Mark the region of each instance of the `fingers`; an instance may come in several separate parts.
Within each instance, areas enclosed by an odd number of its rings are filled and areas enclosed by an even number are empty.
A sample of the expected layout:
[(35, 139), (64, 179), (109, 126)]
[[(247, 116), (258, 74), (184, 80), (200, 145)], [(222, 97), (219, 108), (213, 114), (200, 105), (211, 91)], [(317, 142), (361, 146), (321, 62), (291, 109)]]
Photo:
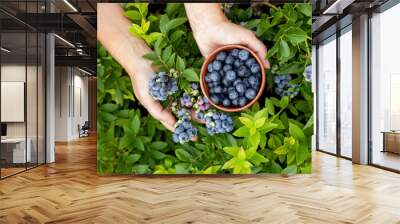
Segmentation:
[(269, 60), (265, 59), (267, 53), (267, 49), (265, 45), (250, 31), (248, 32), (243, 32), (243, 41), (245, 45), (246, 45), (256, 53), (262, 61), (265, 68), (268, 69), (270, 68)]
[(142, 104), (154, 118), (158, 120), (168, 129), (173, 132), (175, 131), (175, 126), (176, 120), (172, 113), (167, 109), (164, 109), (161, 104), (157, 101), (156, 101), (150, 96), (151, 95), (141, 96), (140, 100)]

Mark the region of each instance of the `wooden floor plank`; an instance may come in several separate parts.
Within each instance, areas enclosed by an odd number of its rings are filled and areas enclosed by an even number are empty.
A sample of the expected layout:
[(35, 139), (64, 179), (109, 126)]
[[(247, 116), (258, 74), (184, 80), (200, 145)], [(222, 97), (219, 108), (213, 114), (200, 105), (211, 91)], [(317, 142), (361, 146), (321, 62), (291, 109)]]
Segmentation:
[(318, 152), (313, 152), (313, 174), (284, 177), (277, 175), (245, 176), (235, 177), (162, 177), (98, 176), (96, 172), (96, 142), (94, 136), (66, 144), (56, 144), (56, 163), (40, 167), (0, 181), (0, 223), (153, 223), (173, 224), (186, 223), (386, 223), (400, 224), (400, 175), (368, 166), (355, 165), (348, 161)]

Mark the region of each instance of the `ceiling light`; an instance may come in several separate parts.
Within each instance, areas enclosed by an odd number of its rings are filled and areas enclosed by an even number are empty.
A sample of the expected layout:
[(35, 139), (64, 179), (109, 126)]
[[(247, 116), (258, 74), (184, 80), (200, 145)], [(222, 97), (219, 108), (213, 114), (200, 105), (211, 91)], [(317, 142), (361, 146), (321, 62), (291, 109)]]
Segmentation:
[(91, 73), (85, 70), (78, 67), (78, 71), (79, 70), (84, 73), (90, 76), (93, 75)]
[(68, 0), (64, 0), (64, 3), (68, 5), (74, 12), (78, 12), (78, 11)]
[(0, 47), (1, 51), (3, 51), (7, 53), (10, 53), (12, 51), (4, 47), (1, 47), (1, 49)]
[(60, 36), (56, 34), (53, 35), (68, 45), (73, 48), (75, 48), (75, 45), (65, 39)]

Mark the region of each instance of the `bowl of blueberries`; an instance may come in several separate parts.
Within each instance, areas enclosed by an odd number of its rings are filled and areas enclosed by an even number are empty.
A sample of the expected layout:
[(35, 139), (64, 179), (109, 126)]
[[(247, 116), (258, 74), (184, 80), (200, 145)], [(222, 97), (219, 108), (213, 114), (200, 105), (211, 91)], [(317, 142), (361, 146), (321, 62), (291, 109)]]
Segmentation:
[(225, 45), (213, 51), (205, 61), (202, 67), (200, 75), (200, 85), (203, 93), (214, 107), (227, 112), (236, 112), (241, 111), (249, 107), (256, 102), (261, 95), (264, 89), (266, 81), (265, 74), (265, 70), (261, 61), (255, 53), (247, 47), (240, 45)]

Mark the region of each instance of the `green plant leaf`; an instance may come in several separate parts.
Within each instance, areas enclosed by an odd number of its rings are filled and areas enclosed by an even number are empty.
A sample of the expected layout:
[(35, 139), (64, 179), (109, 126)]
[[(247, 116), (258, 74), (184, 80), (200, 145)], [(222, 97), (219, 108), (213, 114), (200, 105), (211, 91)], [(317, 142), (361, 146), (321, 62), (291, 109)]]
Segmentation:
[(129, 11), (125, 11), (124, 14), (124, 15), (132, 20), (133, 20), (137, 21), (142, 19), (142, 17), (140, 13), (138, 11), (134, 10), (127, 10)]
[(290, 166), (289, 166), (282, 170), (282, 174), (287, 174), (285, 175), (292, 174), (296, 174), (297, 172), (297, 167), (296, 165), (292, 165)]
[(184, 59), (183, 59), (179, 56), (177, 56), (176, 63), (176, 67), (178, 71), (183, 72), (186, 67), (186, 65)]
[(152, 142), (151, 145), (152, 148), (159, 151), (164, 149), (167, 148), (168, 144), (166, 142), (158, 141), (154, 141), (156, 142)]
[(249, 127), (249, 129), (254, 127), (254, 124), (252, 120), (246, 117), (239, 117), (240, 122), (246, 126), (248, 129)]
[(173, 19), (169, 21), (168, 21), (165, 28), (166, 28), (166, 32), (167, 32), (185, 23), (188, 20), (185, 18), (175, 18), (177, 19)]
[(179, 160), (186, 162), (190, 162), (192, 158), (192, 157), (187, 151), (182, 148), (179, 148), (175, 150), (175, 154)]
[(237, 155), (240, 148), (238, 147), (225, 147), (223, 148), (224, 152), (225, 152), (230, 155), (234, 157)]
[(197, 73), (192, 69), (185, 69), (182, 74), (182, 77), (186, 79), (187, 81), (192, 82), (199, 82), (199, 78)]
[(287, 147), (284, 145), (281, 146), (274, 150), (274, 153), (278, 155), (286, 155), (288, 151)]
[(247, 137), (249, 134), (249, 130), (246, 126), (242, 126), (244, 127), (241, 127), (234, 132), (233, 135), (237, 137)]
[(303, 141), (305, 138), (304, 131), (303, 133), (302, 129), (295, 124), (291, 122), (289, 122), (289, 131), (290, 135), (294, 137), (295, 139)]
[(283, 97), (282, 97), (280, 101), (280, 106), (279, 104), (280, 108), (286, 108), (288, 106), (289, 102), (289, 97), (285, 96)]
[(279, 49), (280, 55), (284, 58), (285, 58), (289, 57), (291, 52), (289, 47), (286, 41), (282, 39), (280, 41)]

